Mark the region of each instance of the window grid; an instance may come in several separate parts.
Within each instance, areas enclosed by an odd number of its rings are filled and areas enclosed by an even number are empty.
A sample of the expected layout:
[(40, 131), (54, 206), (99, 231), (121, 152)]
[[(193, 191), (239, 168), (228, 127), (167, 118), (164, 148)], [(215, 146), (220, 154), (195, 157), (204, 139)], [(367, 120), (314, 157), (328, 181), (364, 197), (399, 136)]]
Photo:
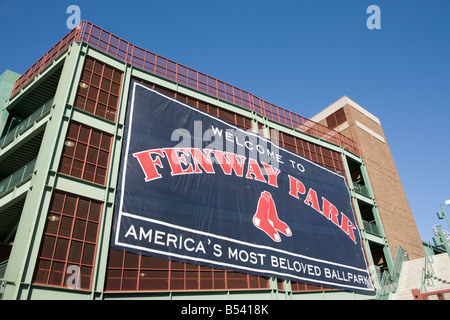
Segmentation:
[(291, 291), (294, 292), (314, 291), (325, 291), (336, 290), (334, 289), (316, 285), (303, 283), (295, 282), (292, 281), (291, 284)]
[(244, 130), (252, 130), (252, 119), (232, 112), (193, 98), (173, 91), (156, 85), (148, 82), (141, 81), (146, 85), (155, 89), (166, 95), (174, 98), (193, 107), (197, 108), (204, 112), (228, 122)]
[(91, 286), (97, 246), (98, 233), (102, 208), (102, 203), (90, 199), (77, 196), (58, 191), (55, 191), (52, 196), (37, 261), (33, 282), (40, 284), (83, 289), (89, 290)]
[(109, 256), (106, 279), (105, 291), (155, 291), (198, 290), (221, 290), (244, 289), (270, 289), (269, 278), (265, 277), (252, 275), (200, 266), (168, 260), (135, 254), (114, 249), (110, 249)]
[(334, 129), (336, 128), (340, 125), (347, 121), (345, 113), (344, 108), (341, 108), (326, 118), (326, 121), (327, 125), (330, 129)]
[(65, 174), (78, 178), (100, 184), (105, 186), (108, 167), (112, 136), (103, 132), (75, 122), (70, 122), (67, 135), (60, 164), (59, 172)]
[(280, 146), (303, 157), (307, 158), (319, 164), (324, 166), (329, 169), (341, 174), (345, 173), (342, 157), (338, 152), (329, 149), (296, 137), (290, 135), (282, 132), (280, 132), (280, 136), (279, 140)]
[(104, 63), (87, 56), (84, 65), (75, 101), (75, 107), (86, 111), (108, 120), (115, 122), (116, 120), (120, 90), (122, 79), (122, 72), (115, 69)]

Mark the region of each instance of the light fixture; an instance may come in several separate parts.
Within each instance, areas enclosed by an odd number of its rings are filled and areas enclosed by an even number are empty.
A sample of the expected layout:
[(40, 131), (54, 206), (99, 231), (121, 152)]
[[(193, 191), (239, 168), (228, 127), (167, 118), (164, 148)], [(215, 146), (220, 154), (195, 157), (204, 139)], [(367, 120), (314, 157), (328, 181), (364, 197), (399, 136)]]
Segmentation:
[(89, 85), (88, 84), (84, 82), (80, 82), (79, 84), (80, 88), (84, 89), (88, 88)]
[(58, 220), (60, 219), (59, 216), (54, 215), (50, 215), (49, 217), (48, 215), (48, 220), (52, 222), (60, 221)]
[(67, 140), (64, 142), (65, 146), (70, 147), (74, 147), (75, 143), (74, 142), (70, 140)]

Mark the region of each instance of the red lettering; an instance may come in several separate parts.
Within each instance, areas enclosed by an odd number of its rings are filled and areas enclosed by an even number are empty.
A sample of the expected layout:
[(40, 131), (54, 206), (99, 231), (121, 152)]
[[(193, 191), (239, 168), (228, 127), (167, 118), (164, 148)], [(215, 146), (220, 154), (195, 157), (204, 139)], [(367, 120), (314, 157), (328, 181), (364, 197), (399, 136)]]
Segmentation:
[(304, 202), (306, 204), (310, 206), (316, 210), (317, 211), (321, 213), (321, 211), (318, 203), (317, 194), (315, 190), (311, 188), (310, 188), (308, 192), (307, 196)]
[[(330, 220), (346, 234), (356, 245), (356, 240), (354, 230), (357, 229), (349, 219), (346, 215), (341, 212), (341, 222), (339, 225), (339, 212), (335, 205), (334, 205), (329, 201), (326, 198), (322, 197), (323, 213), (320, 209), (319, 202), (318, 203), (317, 193), (314, 189), (310, 188), (306, 197), (304, 201), (305, 204), (311, 207), (321, 214), (329, 220)], [(289, 175), (290, 190), (289, 193), (292, 196), (299, 199), (299, 194), (305, 194), (305, 187), (302, 182), (295, 178)]]
[[(169, 161), (169, 164), (171, 168), (171, 176), (176, 175), (193, 173), (194, 171), (192, 163), (188, 163), (186, 156), (190, 156), (186, 149), (180, 148), (165, 148), (164, 151)], [(185, 167), (183, 169), (182, 165)]]
[(227, 175), (231, 175), (231, 172), (233, 169), (237, 176), (242, 177), (243, 175), (243, 169), (246, 157), (227, 152), (216, 150), (212, 150), (212, 152), (215, 156), (219, 164), (223, 171)]
[(199, 166), (203, 168), (204, 169), (206, 173), (215, 173), (212, 163), (209, 157), (210, 154), (212, 150), (204, 150), (202, 151), (206, 152), (206, 156), (200, 149), (194, 148), (190, 148), (189, 151), (192, 155), (193, 159), (198, 165), (195, 166), (195, 173), (202, 173), (202, 172), (199, 168)]
[(294, 197), (298, 199), (300, 199), (299, 198), (298, 194), (301, 193), (301, 194), (305, 194), (306, 190), (304, 184), (299, 180), (289, 175), (288, 174), (290, 183), (290, 189), (289, 194)]
[(252, 179), (252, 175), (253, 175), (255, 180), (263, 182), (267, 182), (266, 181), (256, 160), (249, 157), (247, 173), (246, 178), (248, 179)]
[(355, 244), (356, 242), (355, 235), (353, 231), (356, 228), (353, 224), (344, 213), (341, 213), (342, 219), (341, 226), (340, 226), (343, 232), (347, 234), (353, 241)]
[(339, 226), (338, 217), (339, 212), (338, 211), (336, 207), (326, 199), (323, 197), (322, 196), (323, 202), (323, 212), (322, 214), (338, 226)]
[(271, 166), (268, 164), (261, 162), (263, 165), (268, 176), (268, 184), (274, 186), (274, 187), (278, 187), (277, 181), (277, 177), (280, 172), (280, 170)]
[[(161, 173), (160, 175), (156, 167), (164, 168), (161, 162), (161, 158), (165, 158), (161, 150), (162, 149), (156, 149), (152, 150), (148, 150), (132, 154), (138, 161), (145, 174), (145, 181), (148, 181), (156, 179), (161, 178)], [(150, 155), (152, 154), (158, 155), (155, 159)]]

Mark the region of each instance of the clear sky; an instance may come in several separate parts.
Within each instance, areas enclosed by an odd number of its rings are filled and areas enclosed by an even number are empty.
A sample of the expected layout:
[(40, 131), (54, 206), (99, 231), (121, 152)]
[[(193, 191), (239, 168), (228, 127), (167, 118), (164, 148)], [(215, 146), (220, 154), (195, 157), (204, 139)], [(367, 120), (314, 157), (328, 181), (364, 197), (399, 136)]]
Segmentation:
[[(71, 14), (66, 12), (69, 5), (78, 5), (81, 10), (81, 20), (87, 20), (139, 46), (236, 86), (272, 103), (307, 117), (311, 117), (344, 95), (348, 96), (380, 119), (416, 223), (423, 241), (431, 241), (433, 236), (432, 227), (440, 223), (446, 231), (450, 229), (444, 220), (438, 220), (436, 213), (444, 201), (450, 198), (450, 0), (322, 0), (294, 1), (238, 0), (114, 1), (44, 0), (40, 1), (0, 0), (0, 73), (8, 69), (22, 74), (69, 31), (66, 23)], [(365, 12), (370, 5), (377, 5), (380, 9), (381, 29), (369, 29), (365, 23), (373, 14)], [(444, 206), (450, 216), (450, 207)]]

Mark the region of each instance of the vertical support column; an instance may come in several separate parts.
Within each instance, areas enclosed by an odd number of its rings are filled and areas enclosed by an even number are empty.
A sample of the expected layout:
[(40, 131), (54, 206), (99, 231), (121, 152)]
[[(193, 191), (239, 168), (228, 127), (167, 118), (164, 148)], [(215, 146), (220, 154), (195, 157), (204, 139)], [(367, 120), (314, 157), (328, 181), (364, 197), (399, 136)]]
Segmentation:
[[(8, 110), (6, 108), (2, 108), (1, 110), (0, 108), (0, 137), (1, 137), (3, 132), (5, 129), (7, 122), (8, 122), (9, 114)], [(1, 100), (0, 103), (1, 105)]]
[[(341, 147), (341, 155), (345, 171), (346, 178), (348, 183), (348, 187), (352, 190), (354, 186), (353, 187), (353, 183), (347, 158), (345, 151), (345, 149)], [(364, 227), (362, 221), (362, 217), (360, 213), (359, 207), (357, 203), (357, 201), (353, 195), (353, 192), (351, 192), (352, 198), (353, 203), (356, 210), (355, 215), (356, 213), (356, 217), (358, 220), (358, 225), (360, 229), (364, 229)]]
[[(374, 264), (373, 257), (370, 249), (369, 240), (367, 239), (366, 232), (364, 228), (363, 221), (360, 210), (357, 200), (351, 192), (352, 196), (352, 200), (355, 211), (356, 217), (358, 221), (358, 226), (360, 230), (361, 234), (361, 239), (363, 243), (368, 261), (369, 266)], [(341, 154), (345, 170), (346, 177), (349, 185), (349, 189), (353, 189), (353, 183), (347, 158), (345, 151), (342, 147), (341, 150)]]
[[(352, 201), (355, 209), (355, 213), (358, 220), (358, 223), (361, 234), (361, 237), (368, 261), (369, 266), (373, 272), (372, 266), (375, 266), (368, 236), (364, 227), (363, 221), (357, 198), (355, 197), (352, 191)], [(376, 204), (374, 199), (372, 198), (373, 203), (372, 208), (373, 215), (377, 225), (380, 230), (382, 235), (380, 240), (383, 244), (383, 253), (387, 264), (389, 268), (393, 268), (394, 263), (387, 242), (384, 232), (381, 220), (378, 212)], [(346, 151), (341, 147), (341, 153), (345, 170), (347, 180), (351, 189), (353, 189), (353, 184), (349, 166), (347, 158)], [(369, 194), (373, 196), (372, 191), (363, 159), (360, 159), (361, 163), (360, 168), (366, 187), (369, 191)], [(373, 273), (374, 280), (376, 279)]]
[(386, 259), (386, 263), (389, 269), (394, 268), (394, 259), (388, 244), (386, 234), (385, 235), (383, 224), (379, 213), (378, 208), (376, 201), (373, 197), (374, 197), (373, 192), (369, 178), (366, 166), (364, 160), (362, 159), (361, 167), (361, 171), (367, 190), (368, 188), (369, 193), (372, 197), (373, 203), (372, 211), (375, 221), (375, 222), (381, 233), (381, 235), (384, 244), (383, 249), (383, 254)]
[(362, 176), (365, 183), (366, 188), (368, 191), (372, 199), (374, 199), (374, 196), (373, 189), (372, 189), (369, 177), (366, 167), (364, 159), (362, 157), (361, 162), (362, 160), (361, 167), (360, 166)]
[(100, 228), (98, 238), (98, 246), (92, 283), (92, 287), (94, 298), (101, 297), (105, 288), (107, 266), (110, 244), (113, 219), (115, 208), (115, 201), (117, 194), (117, 188), (123, 142), (125, 120), (127, 109), (128, 98), (133, 71), (133, 67), (127, 63), (122, 67), (123, 75), (122, 84), (118, 109), (118, 113), (112, 145), (110, 157), (110, 163), (107, 182), (107, 197), (100, 224)]
[(16, 73), (9, 70), (5, 70), (0, 76), (0, 137), (5, 129), (8, 119), (9, 115), (9, 111), (7, 110), (8, 100), (16, 82), (20, 75)]

